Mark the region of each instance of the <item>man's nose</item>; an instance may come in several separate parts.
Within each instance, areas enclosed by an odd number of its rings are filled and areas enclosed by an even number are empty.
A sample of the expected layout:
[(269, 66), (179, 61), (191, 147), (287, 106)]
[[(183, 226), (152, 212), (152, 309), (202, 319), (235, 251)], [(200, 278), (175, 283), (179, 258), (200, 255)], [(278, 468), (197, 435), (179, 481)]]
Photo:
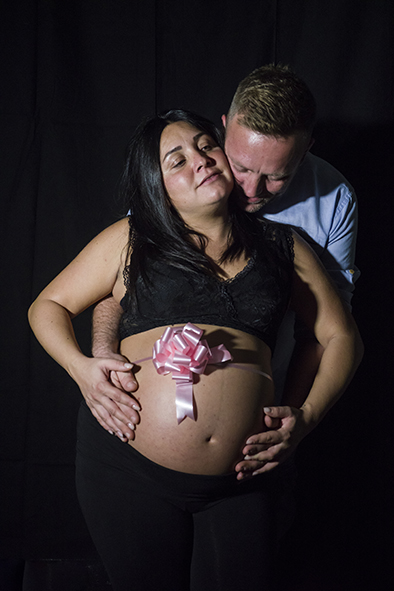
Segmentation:
[(242, 188), (244, 192), (247, 197), (254, 197), (261, 194), (266, 192), (264, 182), (261, 182), (261, 178), (256, 176), (247, 175), (243, 180), (241, 184)]

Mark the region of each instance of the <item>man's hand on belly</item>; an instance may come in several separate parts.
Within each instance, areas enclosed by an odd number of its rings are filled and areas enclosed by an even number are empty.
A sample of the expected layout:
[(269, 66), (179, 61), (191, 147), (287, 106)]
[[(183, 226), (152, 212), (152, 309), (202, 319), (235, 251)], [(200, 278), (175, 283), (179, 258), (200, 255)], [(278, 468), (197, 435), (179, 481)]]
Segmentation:
[(264, 421), (268, 430), (264, 432), (249, 437), (243, 450), (244, 460), (238, 463), (235, 468), (238, 473), (237, 477), (239, 480), (272, 470), (290, 457), (306, 433), (302, 410), (287, 406), (282, 407), (272, 407), (263, 410), (265, 411)]

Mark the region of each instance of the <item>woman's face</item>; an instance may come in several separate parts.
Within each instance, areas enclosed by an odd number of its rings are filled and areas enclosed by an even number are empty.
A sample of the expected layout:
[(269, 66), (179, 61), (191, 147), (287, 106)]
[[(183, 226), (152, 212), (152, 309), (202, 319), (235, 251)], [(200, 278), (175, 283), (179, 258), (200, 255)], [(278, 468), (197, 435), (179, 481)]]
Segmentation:
[(225, 204), (233, 188), (233, 176), (226, 157), (223, 151), (209, 135), (185, 122), (176, 122), (170, 124), (163, 130), (160, 143), (160, 156), (161, 168), (165, 187), (174, 206), (180, 214), (193, 214), (208, 211), (209, 207)]

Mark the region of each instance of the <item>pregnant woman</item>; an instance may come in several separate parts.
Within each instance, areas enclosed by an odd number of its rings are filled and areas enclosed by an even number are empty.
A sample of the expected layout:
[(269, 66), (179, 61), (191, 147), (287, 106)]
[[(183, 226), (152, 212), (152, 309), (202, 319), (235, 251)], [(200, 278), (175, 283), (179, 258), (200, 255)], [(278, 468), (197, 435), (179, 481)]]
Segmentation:
[(77, 472), (78, 495), (91, 535), (109, 574), (113, 590), (227, 591), (233, 589), (271, 589), (270, 569), (274, 547), (275, 506), (282, 467), (241, 481), (234, 470), (248, 436), (263, 431), (263, 409), (274, 402), (274, 387), (271, 375), (271, 355), (278, 327), (289, 305), (315, 334), (324, 349), (321, 366), (301, 411), (307, 430), (313, 428), (346, 387), (359, 362), (361, 346), (357, 330), (312, 251), (290, 228), (262, 221), (237, 208), (232, 175), (215, 126), (200, 116), (174, 109), (139, 126), (130, 144), (123, 185), (131, 214), (103, 231), (40, 294), (29, 310), (30, 324), (42, 345), (78, 383), (89, 364), (98, 362), (81, 354), (70, 321), (89, 306), (111, 293), (125, 310), (119, 328), (122, 355), (135, 364), (139, 386), (134, 398), (141, 412), (134, 439), (125, 444), (107, 432), (96, 419), (91, 401), (82, 402), (78, 423)]

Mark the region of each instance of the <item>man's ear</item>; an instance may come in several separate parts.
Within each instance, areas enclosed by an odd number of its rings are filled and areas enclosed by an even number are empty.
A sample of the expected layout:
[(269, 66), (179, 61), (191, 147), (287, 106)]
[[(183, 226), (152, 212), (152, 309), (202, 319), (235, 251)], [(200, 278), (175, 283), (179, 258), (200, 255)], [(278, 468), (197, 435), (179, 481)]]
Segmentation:
[(315, 142), (315, 139), (311, 137), (307, 150), (308, 152), (311, 149)]
[(312, 147), (315, 142), (314, 138), (311, 137), (308, 145), (304, 153), (300, 162), (301, 165), (303, 162), (306, 156), (306, 155)]
[(221, 118), (222, 123), (224, 128), (226, 128), (226, 115), (223, 114)]

